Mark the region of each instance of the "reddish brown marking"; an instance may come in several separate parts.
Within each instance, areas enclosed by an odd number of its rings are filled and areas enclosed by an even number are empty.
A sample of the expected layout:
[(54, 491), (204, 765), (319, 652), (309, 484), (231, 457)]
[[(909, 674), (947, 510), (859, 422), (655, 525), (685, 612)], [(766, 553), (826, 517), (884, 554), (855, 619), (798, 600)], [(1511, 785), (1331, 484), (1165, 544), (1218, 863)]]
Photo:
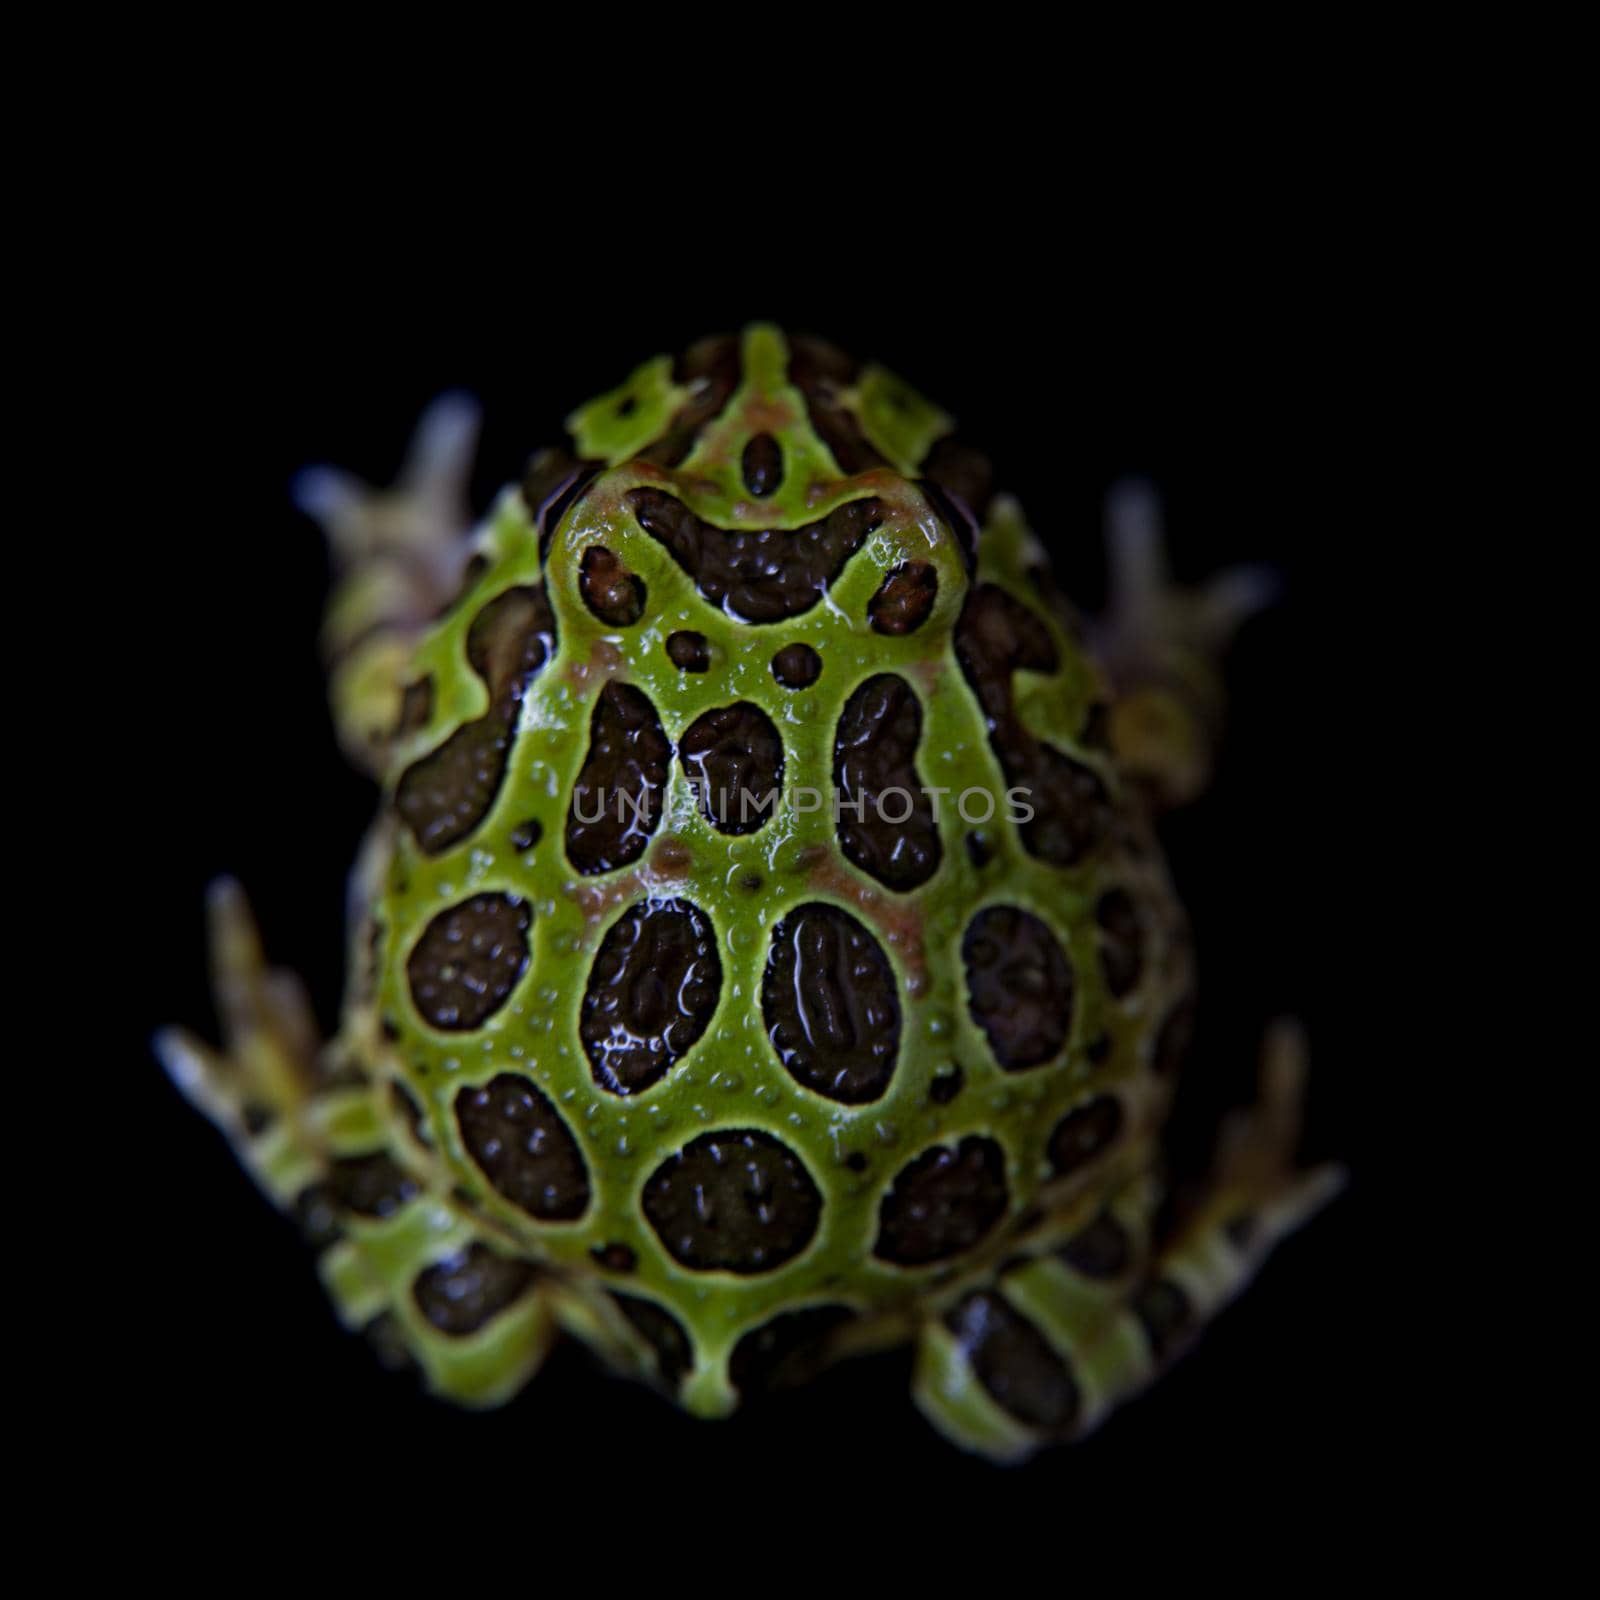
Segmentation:
[(906, 973), (906, 998), (914, 1001), (926, 990), (928, 982), (921, 915), (911, 904), (891, 905), (880, 892), (858, 881), (831, 851), (823, 851), (821, 857), (807, 872), (807, 886), (833, 895), (857, 908), (863, 917), (879, 931), (888, 949), (897, 956)]
[(661, 837), (652, 848), (647, 859), (654, 870), (666, 876), (681, 876), (688, 872), (693, 862), (693, 853), (688, 843), (679, 836), (668, 834)]

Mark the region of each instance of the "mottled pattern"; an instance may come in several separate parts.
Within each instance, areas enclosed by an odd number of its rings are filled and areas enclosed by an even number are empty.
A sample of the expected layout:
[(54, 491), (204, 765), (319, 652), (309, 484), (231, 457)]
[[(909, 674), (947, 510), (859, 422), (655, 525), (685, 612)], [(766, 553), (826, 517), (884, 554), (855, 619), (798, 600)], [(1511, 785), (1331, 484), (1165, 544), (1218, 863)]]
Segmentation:
[(413, 1299), (425, 1318), (443, 1334), (463, 1338), (478, 1331), (515, 1302), (532, 1284), (536, 1275), (530, 1263), (508, 1257), (476, 1242), (420, 1273), (413, 1287)]
[(653, 900), (633, 906), (608, 930), (589, 976), (582, 1005), (580, 1033), (596, 1084), (613, 1094), (630, 1095), (658, 1081), (700, 1038), (716, 1005), (722, 980), (714, 930), (704, 914), (689, 901)]
[(954, 1149), (941, 1145), (924, 1152), (904, 1168), (880, 1206), (879, 1230), (874, 1252), (879, 1258), (906, 1266), (919, 1266), (956, 1257), (979, 1243), (1005, 1214), (1008, 1201), (1003, 1150), (995, 1140), (975, 1135), (962, 1139)]
[(882, 520), (884, 510), (874, 498), (851, 501), (817, 521), (790, 531), (763, 529), (726, 530), (703, 521), (678, 499), (660, 490), (641, 487), (627, 497), (640, 526), (665, 546), (679, 566), (693, 579), (701, 596), (733, 617), (754, 624), (772, 623), (807, 612), (816, 604), (851, 555)]
[(1071, 1025), (1075, 988), (1074, 974), (1055, 936), (1041, 919), (1017, 907), (994, 906), (977, 913), (969, 926), (962, 945), (971, 1015), (985, 1034), (999, 1064), (1010, 1072), (1036, 1067), (1056, 1057), (1066, 1044)]
[(1080, 1390), (1065, 1362), (1033, 1324), (998, 1293), (981, 1291), (967, 1295), (945, 1319), (982, 1386), (1000, 1407), (1024, 1424), (1053, 1432), (1069, 1431), (1081, 1409)]
[(599, 874), (629, 864), (642, 854), (660, 819), (663, 789), (667, 780), (671, 749), (653, 705), (641, 691), (629, 684), (611, 680), (602, 690), (591, 718), (589, 751), (573, 791), (565, 833), (568, 859), (583, 874)]
[(1034, 816), (1020, 828), (1024, 848), (1054, 866), (1073, 866), (1098, 847), (1109, 833), (1114, 818), (1109, 795), (1097, 772), (1031, 735), (1016, 711), (1011, 680), (1017, 670), (1056, 672), (1060, 662), (1052, 639), (1040, 618), (996, 585), (984, 583), (970, 593), (957, 625), (956, 650), (963, 670), (984, 711), (994, 751), (1010, 783), (1025, 790)]
[(407, 958), (407, 974), (413, 1003), (424, 1020), (434, 1028), (452, 1032), (477, 1029), (506, 1003), (527, 965), (531, 913), (526, 903), (513, 895), (484, 892), (434, 916)]
[(1052, 1168), (1057, 1175), (1068, 1175), (1087, 1165), (1113, 1144), (1122, 1130), (1124, 1114), (1120, 1101), (1113, 1096), (1097, 1096), (1066, 1114), (1051, 1133), (1048, 1149)]
[(784, 769), (784, 751), (781, 737), (765, 712), (751, 702), (744, 701), (705, 712), (686, 729), (679, 743), (680, 759), (705, 815), (721, 833), (737, 835), (755, 831), (775, 815)]
[(937, 597), (937, 572), (930, 562), (913, 561), (901, 564), (888, 574), (867, 605), (871, 628), (882, 635), (899, 636), (915, 631), (927, 619)]
[(929, 881), (940, 864), (941, 845), (931, 800), (920, 779), (914, 762), (922, 732), (922, 708), (908, 681), (894, 674), (878, 674), (860, 685), (847, 701), (837, 727), (834, 749), (833, 777), (838, 801), (838, 832), (841, 849), (851, 862), (890, 889), (906, 893)]
[(475, 619), (467, 637), (467, 660), (488, 691), (490, 705), (482, 717), (459, 728), (435, 750), (408, 766), (397, 784), (395, 807), (425, 853), (438, 855), (472, 832), (483, 820), (502, 786), (517, 716), (528, 684), (555, 646), (555, 623), (541, 587), (512, 588), (487, 603)]
[(900, 1012), (893, 972), (879, 944), (862, 924), (835, 905), (814, 902), (789, 913), (774, 928), (762, 985), (762, 1012), (773, 1047), (788, 1072), (805, 1087), (832, 1100), (856, 1105), (882, 1097), (895, 1069), (900, 1029)]
[(548, 1223), (577, 1220), (587, 1208), (590, 1191), (588, 1171), (577, 1143), (548, 1098), (529, 1081), (515, 1074), (504, 1073), (480, 1087), (462, 1089), (456, 1097), (455, 1109), (463, 1146), (496, 1192), (528, 1215)]
[(697, 1271), (722, 1270), (744, 1275), (770, 1271), (799, 1254), (815, 1234), (822, 1204), (821, 1193), (800, 1159), (781, 1141), (758, 1129), (730, 1129), (702, 1135), (661, 1165), (646, 1183), (642, 1198), (644, 1214), (676, 1262)]

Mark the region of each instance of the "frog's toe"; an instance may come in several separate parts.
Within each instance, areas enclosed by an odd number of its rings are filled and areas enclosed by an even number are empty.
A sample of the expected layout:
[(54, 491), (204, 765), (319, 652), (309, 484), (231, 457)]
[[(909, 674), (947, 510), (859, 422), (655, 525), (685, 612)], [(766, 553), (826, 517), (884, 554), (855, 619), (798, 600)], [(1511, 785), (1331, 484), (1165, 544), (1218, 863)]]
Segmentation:
[(214, 995), (223, 1037), (222, 1049), (215, 1049), (181, 1028), (162, 1029), (153, 1039), (153, 1049), (176, 1087), (223, 1132), (248, 1170), (280, 1205), (288, 1206), (296, 1192), (316, 1175), (318, 1161), (304, 1140), (300, 1112), (317, 1088), (319, 1040), (311, 1009), (297, 977), (267, 966), (256, 925), (243, 892), (235, 880), (222, 878), (210, 887), (207, 906)]

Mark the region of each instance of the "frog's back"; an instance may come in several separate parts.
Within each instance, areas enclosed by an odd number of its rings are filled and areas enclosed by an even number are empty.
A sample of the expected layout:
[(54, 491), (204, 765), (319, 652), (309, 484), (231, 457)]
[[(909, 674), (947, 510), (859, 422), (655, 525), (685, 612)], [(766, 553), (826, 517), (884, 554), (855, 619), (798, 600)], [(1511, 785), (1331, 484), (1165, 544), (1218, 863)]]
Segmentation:
[(294, 1128), (284, 1173), (262, 1179), (282, 1204), (326, 1213), (328, 1282), (348, 1321), (374, 1325), (445, 1394), (500, 1400), (532, 1373), (558, 1324), (707, 1415), (834, 1355), (917, 1337), (920, 1402), (957, 1439), (1001, 1455), (1086, 1425), (1131, 1387), (1232, 1283), (1305, 1197), (1280, 1179), (1223, 1207), (1257, 1231), (1221, 1268), (1201, 1251), (1182, 1273), (1157, 1255), (1155, 1145), (1192, 1015), (1190, 940), (1146, 815), (1151, 788), (1118, 767), (1113, 696), (1015, 503), (992, 496), (985, 462), (955, 441), (949, 418), (887, 373), (762, 325), (647, 364), (569, 419), (572, 449), (544, 452), (473, 538), (433, 562), (457, 590), (439, 621), (420, 627), (414, 576), (425, 540), (368, 534), (333, 620), (334, 694), (348, 742), (384, 779), (384, 808), (357, 881), (351, 1003), (340, 1041), (269, 1109)]

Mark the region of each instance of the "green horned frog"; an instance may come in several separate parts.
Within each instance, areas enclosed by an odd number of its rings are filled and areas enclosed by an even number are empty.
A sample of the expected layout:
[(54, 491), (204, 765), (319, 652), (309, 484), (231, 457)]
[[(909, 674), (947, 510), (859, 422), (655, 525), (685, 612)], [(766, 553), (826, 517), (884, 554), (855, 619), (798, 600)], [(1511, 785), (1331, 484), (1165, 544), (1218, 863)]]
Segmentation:
[(220, 883), (210, 905), (224, 1053), (173, 1030), (157, 1046), (178, 1086), (221, 1127), (261, 1188), (307, 1230), (340, 1319), (443, 1397), (482, 1407), (513, 1397), (564, 1331), (706, 1418), (853, 1353), (913, 1342), (916, 1404), (953, 1441), (1002, 1460), (1084, 1432), (1149, 1382), (1338, 1182), (1335, 1172), (1292, 1170), (1304, 1060), (1291, 1026), (1269, 1033), (1260, 1106), (1227, 1128), (1208, 1191), (1159, 1232), (1160, 1140), (1193, 1011), (1191, 944), (1150, 821), (1203, 786), (1220, 709), (1216, 653), (1261, 586), (1241, 572), (1186, 594), (1164, 583), (1152, 504), (1132, 490), (1113, 506), (1113, 604), (1104, 622), (1083, 622), (1055, 590), (1041, 545), (943, 413), (884, 370), (760, 324), (648, 363), (568, 419), (572, 448), (544, 451), (474, 533), (460, 507), (476, 419), (460, 398), (429, 410), (400, 485), (378, 494), (327, 468), (301, 478), (300, 502), (326, 525), (342, 573), (325, 630), (335, 719), (350, 755), (383, 783), (383, 805), (352, 878), (349, 993), (338, 1038), (321, 1044), (295, 981), (266, 967), (239, 889)]

